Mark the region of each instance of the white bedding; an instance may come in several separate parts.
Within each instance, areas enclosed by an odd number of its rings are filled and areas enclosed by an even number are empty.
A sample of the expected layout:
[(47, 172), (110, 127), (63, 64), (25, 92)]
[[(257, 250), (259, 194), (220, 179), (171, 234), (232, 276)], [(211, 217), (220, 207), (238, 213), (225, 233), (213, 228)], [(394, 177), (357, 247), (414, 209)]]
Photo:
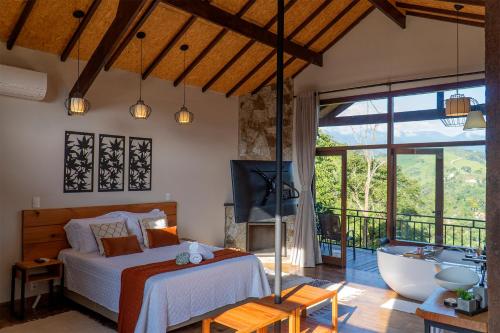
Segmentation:
[[(156, 275), (147, 280), (145, 288), (141, 313), (136, 328), (135, 333), (164, 333), (168, 327), (184, 322), (193, 317), (201, 315), (226, 305), (238, 302), (250, 297), (263, 297), (269, 295), (271, 291), (261, 262), (254, 255), (249, 255), (202, 266)], [(119, 303), (121, 273), (125, 268), (173, 259), (179, 252), (188, 252), (189, 242), (184, 242), (179, 245), (150, 249), (146, 249), (141, 253), (108, 258), (100, 256), (97, 252), (93, 253), (83, 253), (70, 249), (62, 250), (58, 257), (65, 263), (65, 282), (68, 289), (82, 295), (114, 312), (118, 313)]]

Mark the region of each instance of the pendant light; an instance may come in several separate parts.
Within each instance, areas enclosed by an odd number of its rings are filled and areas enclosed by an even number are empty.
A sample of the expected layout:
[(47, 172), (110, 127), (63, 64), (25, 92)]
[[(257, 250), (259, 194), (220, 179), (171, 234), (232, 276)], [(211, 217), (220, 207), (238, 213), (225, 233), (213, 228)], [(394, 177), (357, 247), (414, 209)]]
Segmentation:
[[(186, 83), (184, 78), (183, 83), (183, 105), (178, 112), (175, 113), (175, 119), (178, 124), (182, 125), (186, 125), (191, 124), (194, 120), (194, 115), (193, 113), (189, 111), (185, 104), (186, 98)], [(180, 49), (184, 54), (184, 63), (183, 67), (185, 71), (186, 63), (186, 51), (187, 51), (189, 47), (187, 44), (182, 44), (184, 45), (181, 45)]]
[(137, 33), (136, 37), (140, 40), (140, 55), (139, 86), (139, 98), (137, 102), (129, 108), (129, 112), (134, 119), (148, 119), (152, 111), (152, 109), (149, 105), (145, 104), (142, 98), (142, 81), (143, 59), (143, 40), (146, 35), (143, 31)]
[(463, 5), (455, 4), (456, 16), (456, 82), (457, 86), (456, 93), (450, 96), (445, 102), (445, 114), (447, 118), (441, 120), (446, 127), (461, 127), (467, 124), (465, 116), (469, 116), (473, 112), (477, 112), (478, 103), (474, 98), (467, 97), (463, 94), (460, 94), (458, 90), (459, 80), (459, 13), (464, 7)]
[[(76, 85), (77, 91), (68, 97), (65, 101), (65, 107), (67, 112), (69, 116), (78, 115), (83, 115), (87, 113), (90, 109), (90, 102), (86, 99), (84, 97), (80, 90), (79, 84), (80, 68), (79, 66), (80, 62), (80, 38), (78, 38), (77, 45), (77, 78)], [(84, 12), (80, 10), (73, 11), (73, 17), (79, 20), (79, 24), (81, 24), (81, 20), (84, 15)]]
[(486, 127), (486, 122), (483, 115), (481, 111), (475, 110), (471, 111), (470, 111), (467, 117), (463, 130), (466, 131), (481, 129), (487, 128)]

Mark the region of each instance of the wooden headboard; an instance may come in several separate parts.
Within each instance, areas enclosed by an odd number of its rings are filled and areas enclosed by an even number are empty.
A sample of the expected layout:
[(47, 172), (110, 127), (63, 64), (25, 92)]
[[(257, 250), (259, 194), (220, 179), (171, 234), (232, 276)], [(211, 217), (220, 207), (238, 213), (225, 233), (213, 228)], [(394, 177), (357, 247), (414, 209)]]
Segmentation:
[(58, 254), (61, 250), (69, 247), (63, 227), (67, 223), (72, 219), (79, 218), (89, 218), (98, 216), (115, 211), (148, 212), (156, 208), (162, 210), (167, 214), (169, 227), (177, 225), (177, 202), (160, 202), (158, 203), (147, 203), (84, 207), (52, 209), (26, 210), (22, 211), (22, 254), (23, 260), (31, 260), (42, 257), (51, 258), (57, 258)]

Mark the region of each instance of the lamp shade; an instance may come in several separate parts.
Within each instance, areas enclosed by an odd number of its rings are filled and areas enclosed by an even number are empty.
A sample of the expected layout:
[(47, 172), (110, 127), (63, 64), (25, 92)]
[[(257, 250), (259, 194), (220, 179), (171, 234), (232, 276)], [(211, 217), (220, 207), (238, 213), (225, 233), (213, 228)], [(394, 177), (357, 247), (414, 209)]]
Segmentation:
[(463, 130), (473, 130), (486, 128), (486, 122), (481, 111), (470, 111), (467, 117)]
[(88, 100), (87, 101), (84, 97), (78, 96), (71, 96), (66, 99), (65, 103), (65, 107), (68, 113), (68, 115), (83, 115), (87, 113), (90, 109), (90, 104)]
[(447, 117), (466, 116), (470, 112), (471, 108), (471, 98), (465, 96), (461, 94), (456, 94), (447, 99), (446, 102), (445, 113)]
[(147, 119), (150, 115), (152, 111), (152, 108), (144, 103), (143, 100), (138, 100), (136, 104), (132, 105), (129, 109), (129, 111), (133, 118), (138, 119)]
[(178, 124), (184, 125), (191, 124), (194, 120), (194, 114), (188, 110), (186, 106), (183, 105), (178, 112), (175, 113), (175, 119)]

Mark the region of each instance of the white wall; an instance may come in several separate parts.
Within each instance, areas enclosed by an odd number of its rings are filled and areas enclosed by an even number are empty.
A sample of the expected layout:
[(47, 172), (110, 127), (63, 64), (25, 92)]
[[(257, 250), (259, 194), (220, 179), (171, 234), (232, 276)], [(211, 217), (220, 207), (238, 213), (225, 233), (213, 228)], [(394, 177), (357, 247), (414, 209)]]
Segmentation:
[[(366, 84), (424, 77), (452, 74), (456, 73), (456, 24), (408, 16), (406, 29), (402, 29), (376, 9), (324, 55), (324, 66), (320, 67), (312, 65), (308, 66), (295, 80), (294, 84), (296, 93), (307, 90), (317, 90), (321, 91), (344, 88)], [(460, 72), (484, 71), (484, 28), (460, 25)]]
[[(92, 111), (83, 117), (70, 117), (65, 114), (63, 103), (75, 79), (76, 64), (73, 60), (62, 64), (57, 56), (17, 47), (12, 51), (7, 51), (4, 44), (0, 44), (0, 63), (49, 73), (49, 86), (47, 98), (42, 102), (22, 100), (0, 95), (0, 303), (8, 300), (10, 274), (8, 269), (21, 256), (21, 210), (30, 209), (32, 196), (40, 196), (42, 208), (53, 208), (79, 206), (163, 201), (166, 192), (172, 193), (172, 200), (178, 201), (178, 222), (181, 236), (186, 236), (213, 244), (222, 245), (224, 237), (224, 202), (231, 200), (231, 190), (229, 160), (237, 157), (238, 105), (237, 98), (226, 99), (223, 95), (211, 93), (202, 94), (199, 88), (188, 88), (187, 105), (195, 114), (195, 122), (191, 126), (181, 127), (174, 122), (174, 114), (182, 104), (182, 87), (173, 88), (172, 83), (152, 78), (145, 81), (143, 99), (154, 108), (151, 117), (146, 121), (138, 121), (131, 118), (127, 108), (137, 100), (138, 76), (130, 73), (116, 70), (100, 74), (87, 95), (92, 104)], [(148, 137), (153, 138), (152, 192), (131, 192), (68, 194), (63, 193), (64, 130), (74, 130), (102, 134)]]

